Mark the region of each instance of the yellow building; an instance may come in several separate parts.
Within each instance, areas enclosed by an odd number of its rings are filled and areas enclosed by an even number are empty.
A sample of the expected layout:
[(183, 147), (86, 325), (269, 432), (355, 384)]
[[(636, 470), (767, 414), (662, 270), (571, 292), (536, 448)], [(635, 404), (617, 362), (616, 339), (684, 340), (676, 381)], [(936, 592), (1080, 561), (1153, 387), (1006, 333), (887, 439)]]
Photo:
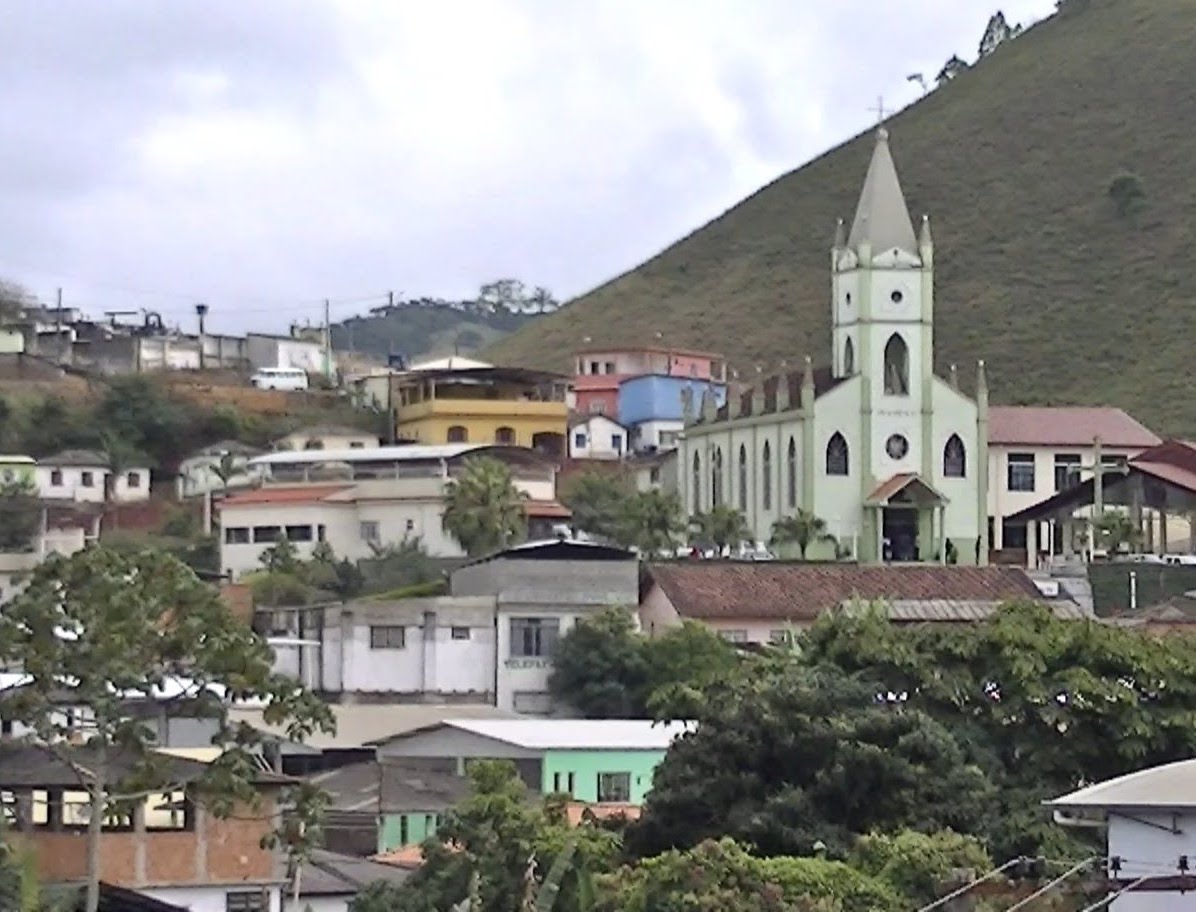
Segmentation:
[(477, 443), (530, 447), (557, 458), (565, 454), (568, 410), (566, 399), (568, 377), (520, 368), (482, 367), (414, 370), (392, 376), (391, 404), (394, 416), (396, 439), (424, 444)]

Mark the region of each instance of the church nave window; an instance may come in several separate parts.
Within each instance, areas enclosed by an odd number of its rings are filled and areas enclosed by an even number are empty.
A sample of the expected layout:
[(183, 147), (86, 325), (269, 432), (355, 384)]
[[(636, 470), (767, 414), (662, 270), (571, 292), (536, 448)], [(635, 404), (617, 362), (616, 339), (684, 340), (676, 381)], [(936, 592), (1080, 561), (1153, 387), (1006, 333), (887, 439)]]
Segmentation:
[(723, 464), (721, 448), (716, 447), (713, 454), (711, 462), (711, 508), (721, 505), (723, 501), (722, 494), (722, 466)]
[(844, 348), (843, 372), (845, 376), (850, 376), (855, 373), (854, 356), (854, 346), (851, 338), (847, 338)]
[(766, 441), (763, 446), (762, 455), (762, 508), (765, 510), (771, 510), (772, 491), (771, 478), (771, 455), (770, 444)]
[(945, 443), (943, 458), (943, 476), (949, 478), (962, 478), (966, 476), (966, 452), (964, 444), (958, 435), (952, 434)]
[(692, 512), (699, 512), (701, 508), (701, 490), (702, 482), (700, 457), (698, 453), (694, 453), (693, 457), (692, 482)]
[(788, 443), (786, 471), (787, 475), (787, 501), (789, 509), (795, 508), (797, 504), (797, 455), (795, 439), (791, 436)]
[(741, 444), (739, 451), (738, 476), (738, 507), (740, 511), (746, 513), (748, 506), (748, 478), (747, 455), (745, 446)]
[(909, 357), (908, 346), (899, 334), (894, 333), (887, 342), (884, 351), (884, 393), (890, 395), (899, 395), (903, 396), (909, 394)]
[(826, 452), (826, 475), (831, 476), (847, 476), (849, 472), (849, 452), (847, 442), (841, 433), (835, 432), (828, 441)]

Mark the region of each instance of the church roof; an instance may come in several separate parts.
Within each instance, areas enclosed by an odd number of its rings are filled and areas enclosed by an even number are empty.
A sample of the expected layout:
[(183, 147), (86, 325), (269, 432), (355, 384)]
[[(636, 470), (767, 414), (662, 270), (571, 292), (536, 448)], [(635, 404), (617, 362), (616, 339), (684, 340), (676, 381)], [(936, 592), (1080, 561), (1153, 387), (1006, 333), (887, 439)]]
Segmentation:
[(848, 238), (848, 247), (858, 248), (861, 243), (868, 242), (875, 253), (896, 248), (916, 254), (918, 250), (917, 240), (889, 147), (887, 129), (878, 130), (876, 143)]
[[(768, 414), (780, 411), (778, 404), (778, 391), (784, 388), (788, 391), (790, 409), (797, 410), (800, 400), (800, 392), (804, 377), (803, 370), (774, 375), (763, 379), (759, 383), (762, 387), (764, 401), (762, 414)], [(753, 387), (739, 396), (738, 410), (731, 410), (731, 399), (717, 410), (717, 421), (753, 415)], [(831, 366), (825, 366), (812, 369), (815, 397), (821, 396), (848, 378), (835, 377)]]
[(916, 473), (897, 473), (876, 487), (864, 503), (871, 505), (886, 505), (895, 497), (910, 488), (914, 489), (914, 502), (921, 494), (921, 499), (945, 504), (946, 498)]

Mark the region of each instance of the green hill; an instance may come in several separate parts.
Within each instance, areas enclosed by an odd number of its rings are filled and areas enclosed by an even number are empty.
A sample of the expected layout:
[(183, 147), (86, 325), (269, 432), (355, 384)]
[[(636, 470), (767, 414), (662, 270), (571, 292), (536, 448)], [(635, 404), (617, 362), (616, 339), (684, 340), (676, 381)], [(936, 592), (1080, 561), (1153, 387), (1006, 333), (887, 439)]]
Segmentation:
[[(936, 363), (941, 372), (956, 362), (969, 380), (976, 360), (986, 358), (994, 401), (1005, 403), (1120, 405), (1162, 433), (1196, 434), (1196, 397), (1190, 393), (1196, 333), (1196, 102), (1192, 48), (1196, 46), (1196, 0), (1071, 0), (1063, 12), (1037, 25), (889, 122), (892, 148), (913, 215), (930, 212), (936, 245)], [(595, 343), (634, 343), (659, 334), (670, 344), (722, 349), (744, 377), (811, 354), (817, 364), (829, 360), (829, 250), (837, 217), (850, 220), (874, 141), (871, 130), (776, 181), (647, 262), (499, 342), (487, 354), (499, 362), (563, 369), (566, 355), (589, 335)], [(1109, 191), (1116, 178), (1144, 195), (1123, 214)]]

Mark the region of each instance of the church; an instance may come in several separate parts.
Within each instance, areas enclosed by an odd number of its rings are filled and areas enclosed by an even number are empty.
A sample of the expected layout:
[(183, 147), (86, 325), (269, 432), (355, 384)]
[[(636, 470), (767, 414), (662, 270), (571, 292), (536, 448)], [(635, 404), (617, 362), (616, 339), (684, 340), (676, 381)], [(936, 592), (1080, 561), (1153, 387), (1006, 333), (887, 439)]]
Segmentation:
[(756, 540), (768, 543), (774, 522), (803, 509), (824, 521), (829, 538), (809, 548), (809, 558), (845, 557), (868, 563), (899, 561), (987, 563), (988, 399), (983, 363), (978, 365), (975, 401), (963, 393), (956, 382), (935, 376), (933, 368), (934, 293), (933, 248), (929, 219), (924, 215), (916, 232), (907, 208), (884, 128), (880, 128), (849, 233), (840, 219), (831, 253), (832, 354), (829, 366), (815, 368), (807, 355), (803, 371), (771, 377), (720, 408), (709, 394), (698, 404), (688, 403), (686, 426), (677, 450), (678, 485), (687, 516), (724, 504), (742, 512)]

